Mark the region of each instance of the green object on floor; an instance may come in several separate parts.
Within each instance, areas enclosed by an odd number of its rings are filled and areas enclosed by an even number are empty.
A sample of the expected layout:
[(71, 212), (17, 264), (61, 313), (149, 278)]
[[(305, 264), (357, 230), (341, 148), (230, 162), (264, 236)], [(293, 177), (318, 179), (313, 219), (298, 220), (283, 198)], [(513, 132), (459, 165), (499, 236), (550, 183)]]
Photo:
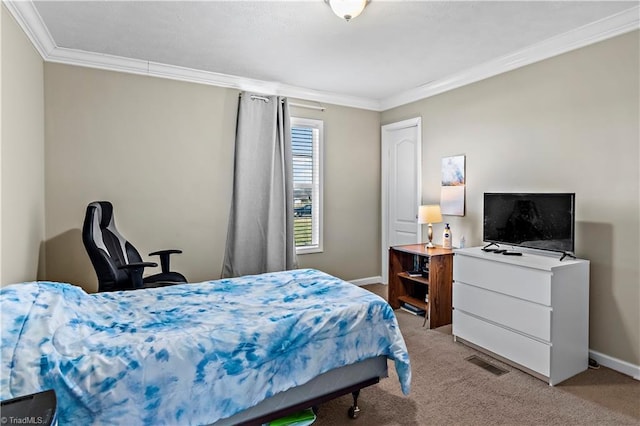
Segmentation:
[(313, 424), (316, 419), (316, 417), (312, 409), (307, 409), (302, 411), (286, 416), (268, 423), (269, 426), (307, 426)]

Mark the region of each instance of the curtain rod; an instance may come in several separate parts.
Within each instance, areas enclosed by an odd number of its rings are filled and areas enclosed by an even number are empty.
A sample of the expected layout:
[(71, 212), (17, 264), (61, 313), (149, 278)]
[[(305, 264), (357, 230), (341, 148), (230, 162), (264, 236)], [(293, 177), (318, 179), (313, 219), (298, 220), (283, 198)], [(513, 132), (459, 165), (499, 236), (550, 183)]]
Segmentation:
[[(320, 111), (325, 111), (325, 107), (321, 105), (311, 105), (292, 102), (289, 103), (290, 106), (303, 108), (319, 110)], [(265, 102), (270, 102), (269, 98), (263, 96), (255, 95), (250, 95), (250, 99), (253, 100), (261, 100)]]
[(250, 98), (252, 100), (257, 100), (255, 99), (261, 100), (265, 102), (269, 102), (270, 101), (269, 98), (261, 96), (253, 95), (251, 95)]

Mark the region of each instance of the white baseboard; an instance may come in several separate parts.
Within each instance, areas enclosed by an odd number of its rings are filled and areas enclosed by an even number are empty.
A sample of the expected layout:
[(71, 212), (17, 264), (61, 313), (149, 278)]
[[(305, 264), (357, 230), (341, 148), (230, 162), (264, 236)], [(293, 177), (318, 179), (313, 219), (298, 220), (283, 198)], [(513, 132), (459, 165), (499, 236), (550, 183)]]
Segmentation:
[(596, 361), (601, 365), (619, 372), (626, 375), (630, 376), (636, 380), (640, 380), (640, 366), (636, 365), (630, 363), (598, 352), (593, 350), (589, 350), (589, 356)]
[(361, 286), (371, 284), (377, 284), (382, 283), (382, 277), (380, 276), (372, 276), (374, 277), (363, 278), (359, 279), (351, 280), (349, 282), (358, 286)]

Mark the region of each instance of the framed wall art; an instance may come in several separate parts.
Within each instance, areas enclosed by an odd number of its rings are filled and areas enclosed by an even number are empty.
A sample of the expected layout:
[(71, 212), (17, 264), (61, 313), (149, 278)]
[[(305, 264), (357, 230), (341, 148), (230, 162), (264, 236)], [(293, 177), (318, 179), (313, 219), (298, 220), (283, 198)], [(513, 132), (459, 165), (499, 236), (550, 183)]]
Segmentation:
[(441, 211), (443, 215), (447, 215), (464, 216), (465, 212), (465, 155), (456, 156), (444, 157), (442, 161), (441, 190)]

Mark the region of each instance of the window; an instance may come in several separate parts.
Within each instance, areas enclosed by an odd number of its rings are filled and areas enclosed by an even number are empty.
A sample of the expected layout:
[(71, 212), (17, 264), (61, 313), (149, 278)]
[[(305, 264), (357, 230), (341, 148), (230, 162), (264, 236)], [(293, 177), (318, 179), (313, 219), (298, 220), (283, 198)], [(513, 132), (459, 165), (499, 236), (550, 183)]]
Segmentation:
[(323, 137), (323, 124), (321, 120), (306, 119), (291, 117), (291, 126), (293, 163), (294, 219), (294, 231), (296, 248), (298, 254), (321, 252), (322, 248), (322, 164), (321, 146)]

